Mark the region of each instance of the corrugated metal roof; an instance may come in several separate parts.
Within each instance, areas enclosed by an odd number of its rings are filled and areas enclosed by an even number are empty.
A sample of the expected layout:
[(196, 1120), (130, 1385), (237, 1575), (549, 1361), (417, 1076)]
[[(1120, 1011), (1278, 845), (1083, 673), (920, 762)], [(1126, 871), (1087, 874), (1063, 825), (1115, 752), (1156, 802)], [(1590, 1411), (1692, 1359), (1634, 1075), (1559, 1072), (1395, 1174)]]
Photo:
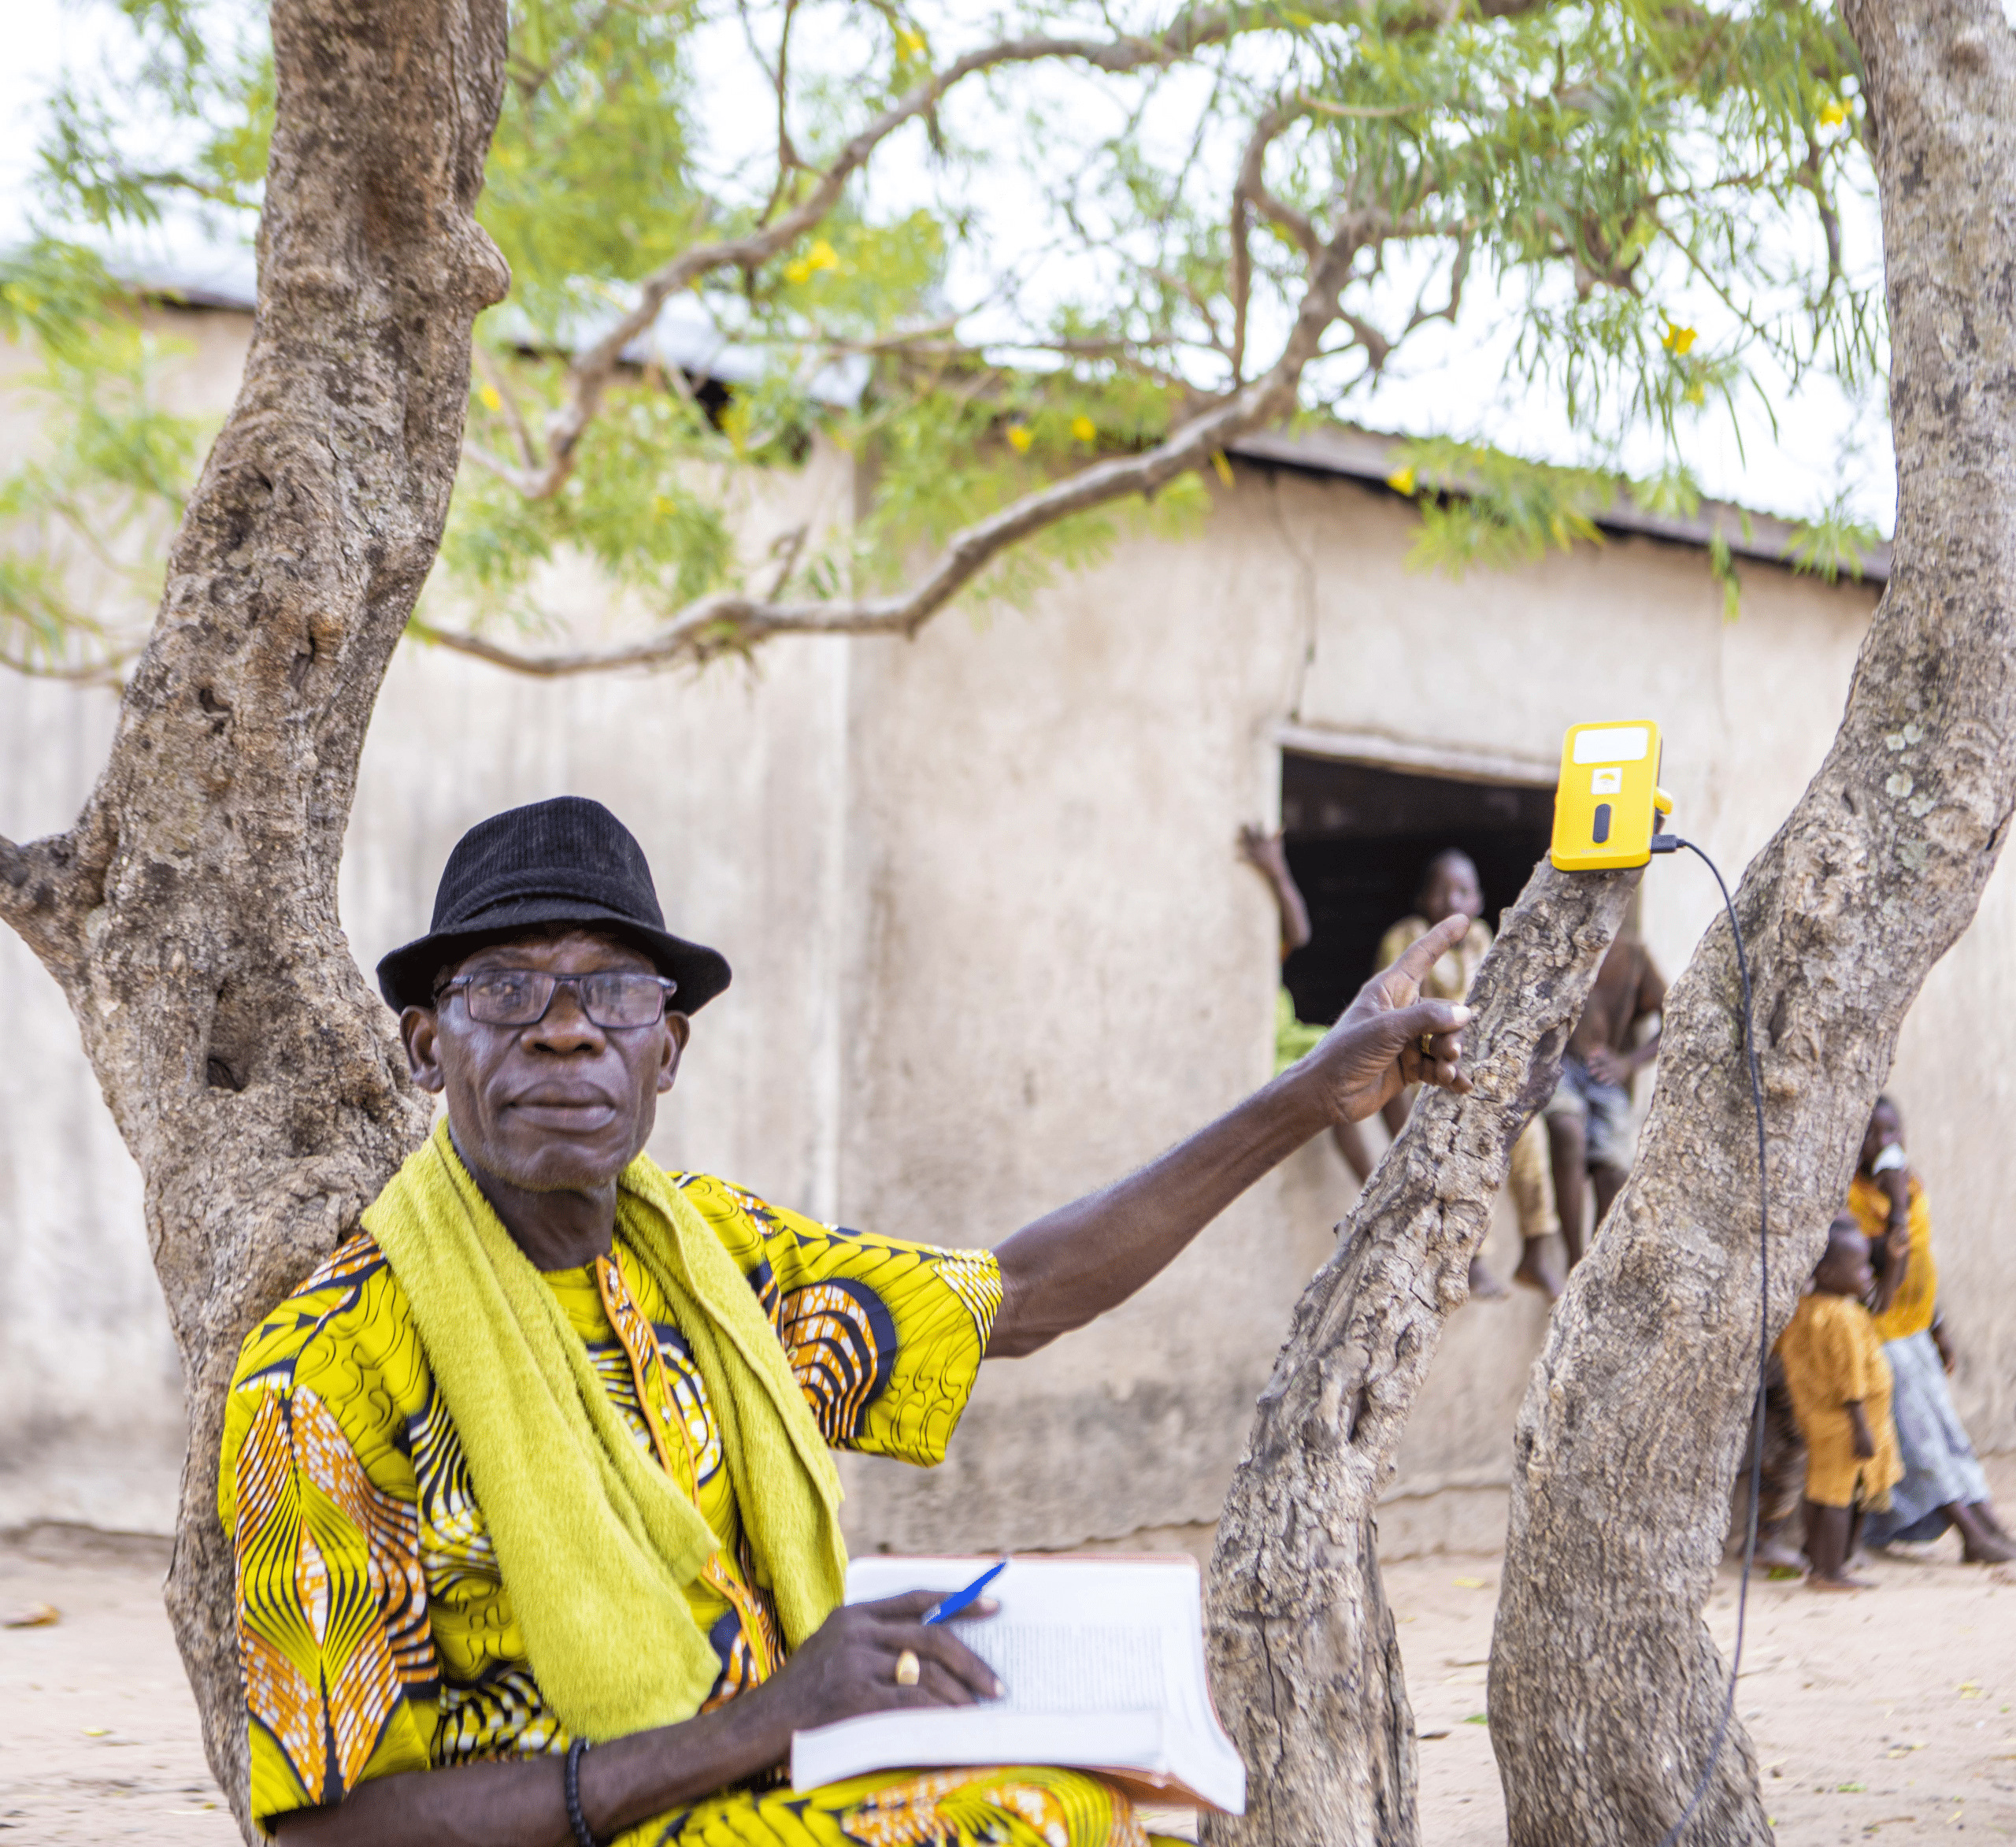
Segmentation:
[[(1735, 556), (1791, 566), (1796, 525), (1777, 516), (1752, 512), (1730, 503), (1703, 499), (1692, 516), (1649, 511), (1621, 492), (1609, 508), (1592, 517), (1600, 530), (1706, 548), (1718, 532)], [(1227, 446), (1232, 456), (1255, 463), (1351, 478), (1384, 487), (1400, 465), (1405, 438), (1341, 424), (1299, 432), (1264, 432), (1238, 440)], [(1862, 580), (1878, 584), (1888, 583), (1892, 548), (1884, 540), (1862, 555)]]
[[(1789, 566), (1797, 528), (1791, 521), (1719, 500), (1703, 499), (1691, 516), (1651, 511), (1621, 493), (1609, 508), (1594, 517), (1599, 529), (1706, 549), (1718, 532), (1736, 556)], [(1400, 464), (1399, 450), (1407, 439), (1340, 423), (1294, 433), (1264, 431), (1229, 444), (1231, 455), (1255, 463), (1384, 484)], [(668, 300), (650, 331), (624, 349), (624, 358), (639, 366), (654, 361), (730, 385), (749, 382), (765, 369), (764, 358), (716, 326), (699, 300), (684, 294)], [(146, 266), (130, 279), (142, 293), (193, 307), (250, 311), (257, 290), (250, 251), (217, 253), (206, 263)], [(868, 361), (856, 357), (824, 367), (807, 384), (810, 395), (829, 406), (851, 406), (867, 383)], [(1885, 540), (1862, 556), (1862, 579), (1877, 584), (1888, 583), (1892, 548)], [(597, 329), (585, 319), (574, 338), (584, 345)]]

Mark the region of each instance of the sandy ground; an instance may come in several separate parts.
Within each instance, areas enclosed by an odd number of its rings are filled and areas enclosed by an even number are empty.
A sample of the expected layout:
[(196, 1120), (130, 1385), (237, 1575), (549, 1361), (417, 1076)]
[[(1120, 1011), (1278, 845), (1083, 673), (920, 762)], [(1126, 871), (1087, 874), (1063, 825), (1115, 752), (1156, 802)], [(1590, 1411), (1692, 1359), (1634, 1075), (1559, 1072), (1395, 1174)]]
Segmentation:
[[(1800, 1582), (1753, 1582), (1736, 1708), (1756, 1748), (1776, 1838), (1790, 1847), (1833, 1847), (1833, 1843), (2016, 1840), (2016, 1567), (1962, 1567), (1957, 1540), (1951, 1535), (1932, 1546), (1873, 1560), (1866, 1574), (1880, 1588), (1847, 1597), (1812, 1593)], [(1398, 1562), (1385, 1570), (1421, 1738), (1422, 1834), (1426, 1847), (1502, 1847), (1506, 1839), (1503, 1803), (1485, 1718), (1485, 1673), (1499, 1566), (1496, 1558), (1442, 1557)], [(1725, 1656), (1734, 1634), (1738, 1578), (1733, 1567), (1725, 1571), (1708, 1610), (1709, 1625)], [(2016, 1456), (1988, 1462), (1996, 1505), (2016, 1511)]]
[[(1758, 1749), (1778, 1840), (1799, 1847), (1840, 1842), (2016, 1839), (2016, 1568), (1961, 1568), (1951, 1537), (1915, 1557), (1877, 1560), (1871, 1571), (1881, 1588), (1851, 1597), (1821, 1597), (1792, 1582), (1755, 1586), (1739, 1708)], [(141, 1841), (161, 1847), (227, 1847), (238, 1838), (202, 1762), (195, 1719), (158, 1597), (165, 1548), (47, 1530), (0, 1549), (0, 1615), (46, 1601), (63, 1614), (57, 1626), (0, 1630), (0, 1832), (36, 1847)], [(1499, 1567), (1495, 1557), (1441, 1556), (1393, 1563), (1387, 1570), (1421, 1734), (1422, 1833), (1429, 1847), (1499, 1847), (1505, 1839), (1503, 1804), (1485, 1719), (1485, 1665)], [(1736, 1576), (1728, 1572), (1711, 1604), (1710, 1623), (1725, 1649), (1734, 1626)], [(2016, 1510), (2016, 1457), (1990, 1465), (1999, 1505)]]

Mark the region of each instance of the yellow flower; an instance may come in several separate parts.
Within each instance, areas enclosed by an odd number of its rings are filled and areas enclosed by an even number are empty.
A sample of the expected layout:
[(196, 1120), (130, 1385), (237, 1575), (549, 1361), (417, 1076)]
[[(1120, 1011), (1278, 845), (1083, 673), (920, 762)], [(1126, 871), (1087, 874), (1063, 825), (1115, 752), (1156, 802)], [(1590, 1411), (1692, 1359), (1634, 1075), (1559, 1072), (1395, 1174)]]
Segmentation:
[(1662, 343), (1666, 350), (1677, 356), (1684, 355), (1688, 352), (1698, 337), (1697, 330), (1689, 327), (1683, 327), (1669, 321)]
[(900, 54), (906, 59), (914, 58), (923, 55), (928, 48), (928, 42), (923, 32), (911, 28), (900, 28), (895, 34), (895, 41)]
[(1830, 127), (1840, 124), (1847, 120), (1847, 110), (1838, 99), (1830, 98), (1823, 103), (1818, 113), (1818, 123), (1824, 127)]
[(1081, 414), (1074, 418), (1069, 425), (1070, 433), (1079, 442), (1089, 445), (1096, 440), (1098, 432), (1095, 423), (1088, 416)]
[(840, 269), (842, 261), (832, 244), (824, 238), (815, 239), (804, 254), (786, 263), (783, 272), (788, 283), (800, 286), (810, 280), (816, 272)]
[(1010, 426), (1006, 432), (1006, 439), (1011, 447), (1019, 454), (1026, 454), (1032, 447), (1033, 439), (1031, 431), (1025, 425), (1019, 424)]
[(496, 412), (502, 409), (502, 401), (500, 395), (493, 385), (485, 382), (480, 388), (479, 392), (480, 400), (488, 411)]
[(1417, 481), (1416, 471), (1410, 464), (1398, 469), (1387, 477), (1386, 485), (1403, 495), (1412, 495), (1416, 491)]
[(672, 503), (662, 494), (654, 494), (650, 504), (650, 510), (654, 516), (662, 517), (672, 512)]

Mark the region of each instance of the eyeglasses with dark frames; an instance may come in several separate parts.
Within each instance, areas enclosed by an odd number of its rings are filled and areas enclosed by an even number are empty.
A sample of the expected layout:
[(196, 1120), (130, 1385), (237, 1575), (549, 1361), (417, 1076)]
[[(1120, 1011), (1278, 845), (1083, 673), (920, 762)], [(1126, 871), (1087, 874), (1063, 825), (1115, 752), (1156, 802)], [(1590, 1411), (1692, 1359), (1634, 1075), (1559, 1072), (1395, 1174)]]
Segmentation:
[(677, 983), (660, 975), (623, 970), (569, 974), (504, 968), (459, 976), (444, 983), (435, 992), (437, 1007), (448, 996), (459, 992), (471, 1020), (486, 1025), (517, 1029), (536, 1024), (544, 1018), (559, 987), (567, 985), (590, 1022), (606, 1030), (652, 1026), (663, 1018)]

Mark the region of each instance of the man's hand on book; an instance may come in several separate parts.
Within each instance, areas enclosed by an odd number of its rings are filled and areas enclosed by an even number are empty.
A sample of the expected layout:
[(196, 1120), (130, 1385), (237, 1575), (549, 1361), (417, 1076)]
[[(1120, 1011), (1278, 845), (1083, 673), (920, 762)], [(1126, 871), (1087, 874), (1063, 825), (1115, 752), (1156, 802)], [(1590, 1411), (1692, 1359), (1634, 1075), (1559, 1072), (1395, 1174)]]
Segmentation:
[[(771, 1682), (775, 1697), (788, 1703), (791, 1730), (805, 1730), (868, 1713), (895, 1708), (969, 1704), (999, 1696), (1002, 1690), (991, 1668), (958, 1638), (949, 1625), (926, 1626), (921, 1619), (943, 1598), (943, 1592), (917, 1591), (875, 1602), (844, 1606), (835, 1611)], [(899, 1682), (898, 1663), (906, 1652), (916, 1657), (919, 1670), (915, 1685)], [(991, 1615), (999, 1606), (991, 1597), (976, 1603), (967, 1614), (975, 1617)]]

